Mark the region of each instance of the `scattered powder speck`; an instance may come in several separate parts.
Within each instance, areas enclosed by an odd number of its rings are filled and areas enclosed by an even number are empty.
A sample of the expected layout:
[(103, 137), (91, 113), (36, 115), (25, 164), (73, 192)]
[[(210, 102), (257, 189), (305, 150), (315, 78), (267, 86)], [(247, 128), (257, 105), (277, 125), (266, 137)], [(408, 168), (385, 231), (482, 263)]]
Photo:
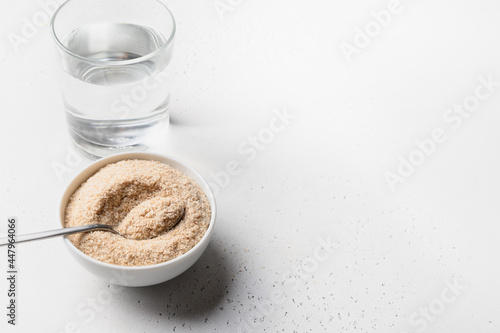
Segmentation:
[(111, 164), (102, 168), (79, 187), (71, 197), (65, 211), (65, 227), (99, 223), (99, 224), (118, 225), (118, 229), (125, 237), (105, 231), (95, 231), (68, 236), (75, 246), (88, 255), (102, 262), (124, 266), (143, 266), (161, 263), (177, 257), (187, 252), (198, 243), (208, 228), (211, 216), (210, 207), (206, 196), (196, 182), (178, 170), (160, 162), (141, 160), (126, 160)]

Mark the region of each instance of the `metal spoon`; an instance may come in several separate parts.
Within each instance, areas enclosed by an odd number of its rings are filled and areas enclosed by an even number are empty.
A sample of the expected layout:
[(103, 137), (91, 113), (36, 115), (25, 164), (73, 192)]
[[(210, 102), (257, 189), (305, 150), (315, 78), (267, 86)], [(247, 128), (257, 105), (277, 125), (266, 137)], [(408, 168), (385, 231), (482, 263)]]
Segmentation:
[[(37, 240), (59, 236), (69, 235), (71, 234), (90, 231), (97, 230), (105, 230), (122, 236), (128, 238), (117, 230), (119, 225), (114, 225), (114, 226), (102, 224), (92, 224), (88, 225), (79, 226), (64, 228), (53, 230), (34, 233), (23, 235), (19, 235), (15, 237), (15, 243), (27, 242), (28, 241)], [(0, 238), (0, 246), (4, 246), (9, 244), (9, 237)], [(184, 216), (184, 209), (182, 209), (182, 212), (176, 221), (171, 225), (169, 229), (173, 228)]]
[[(87, 225), (79, 226), (64, 228), (53, 230), (34, 233), (23, 235), (19, 235), (15, 237), (15, 243), (19, 243), (28, 241), (37, 240), (59, 236), (69, 235), (71, 234), (95, 230), (105, 230), (110, 231), (116, 234), (120, 234), (114, 229), (118, 226), (114, 226), (102, 224), (93, 224)], [(4, 238), (0, 238), (0, 246), (4, 246), (9, 244), (9, 238), (8, 237)]]

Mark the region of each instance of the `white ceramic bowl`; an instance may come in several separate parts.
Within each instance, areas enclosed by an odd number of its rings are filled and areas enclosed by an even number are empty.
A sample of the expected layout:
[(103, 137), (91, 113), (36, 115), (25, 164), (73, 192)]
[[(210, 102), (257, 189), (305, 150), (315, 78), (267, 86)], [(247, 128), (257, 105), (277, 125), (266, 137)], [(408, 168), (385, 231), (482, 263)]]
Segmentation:
[(214, 196), (208, 184), (197, 171), (185, 163), (169, 156), (160, 154), (137, 152), (113, 155), (99, 160), (90, 165), (81, 172), (72, 180), (63, 193), (60, 203), (60, 222), (64, 227), (64, 219), (65, 209), (71, 195), (77, 190), (80, 185), (104, 166), (108, 164), (127, 159), (136, 159), (160, 161), (173, 167), (181, 171), (194, 180), (201, 188), (205, 192), (211, 207), (211, 218), (209, 227), (202, 239), (190, 250), (186, 253), (172, 260), (162, 263), (154, 265), (137, 267), (128, 267), (109, 264), (98, 261), (88, 256), (75, 247), (70, 240), (64, 237), (64, 242), (72, 255), (80, 265), (98, 277), (108, 282), (119, 285), (136, 287), (153, 285), (167, 281), (181, 274), (194, 264), (200, 257), (208, 245), (212, 234), (216, 217), (216, 205)]

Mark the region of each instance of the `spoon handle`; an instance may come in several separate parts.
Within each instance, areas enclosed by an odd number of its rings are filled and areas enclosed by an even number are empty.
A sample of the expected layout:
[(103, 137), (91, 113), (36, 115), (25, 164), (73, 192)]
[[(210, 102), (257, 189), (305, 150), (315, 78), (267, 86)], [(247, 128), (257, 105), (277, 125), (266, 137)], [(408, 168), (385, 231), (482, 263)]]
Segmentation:
[[(15, 237), (15, 243), (19, 243), (29, 241), (42, 239), (59, 236), (67, 235), (82, 232), (94, 230), (105, 230), (114, 231), (111, 226), (100, 224), (93, 224), (87, 225), (79, 226), (64, 228), (53, 230), (34, 233), (27, 234), (23, 235), (19, 235)], [(0, 238), (0, 246), (4, 246), (9, 244), (9, 237)]]

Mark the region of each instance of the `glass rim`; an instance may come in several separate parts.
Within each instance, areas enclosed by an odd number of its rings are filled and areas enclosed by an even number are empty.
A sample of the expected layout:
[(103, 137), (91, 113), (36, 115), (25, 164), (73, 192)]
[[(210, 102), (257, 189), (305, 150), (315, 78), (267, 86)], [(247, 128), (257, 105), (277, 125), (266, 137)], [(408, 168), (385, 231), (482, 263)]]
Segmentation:
[(68, 0), (60, 6), (54, 13), (50, 22), (50, 28), (52, 36), (55, 41), (57, 46), (65, 52), (71, 56), (88, 63), (95, 64), (101, 66), (111, 66), (128, 65), (138, 63), (149, 59), (155, 56), (171, 45), (175, 36), (176, 30), (176, 22), (174, 17), (172, 13), (168, 7), (159, 0), (152, 0), (158, 3), (165, 8), (172, 22), (172, 30), (167, 40), (158, 48), (152, 52), (140, 57), (132, 59), (124, 60), (104, 60), (106, 61), (92, 59), (82, 56), (73, 52), (66, 47), (59, 38), (56, 33), (54, 25), (59, 13), (67, 4), (77, 0)]

